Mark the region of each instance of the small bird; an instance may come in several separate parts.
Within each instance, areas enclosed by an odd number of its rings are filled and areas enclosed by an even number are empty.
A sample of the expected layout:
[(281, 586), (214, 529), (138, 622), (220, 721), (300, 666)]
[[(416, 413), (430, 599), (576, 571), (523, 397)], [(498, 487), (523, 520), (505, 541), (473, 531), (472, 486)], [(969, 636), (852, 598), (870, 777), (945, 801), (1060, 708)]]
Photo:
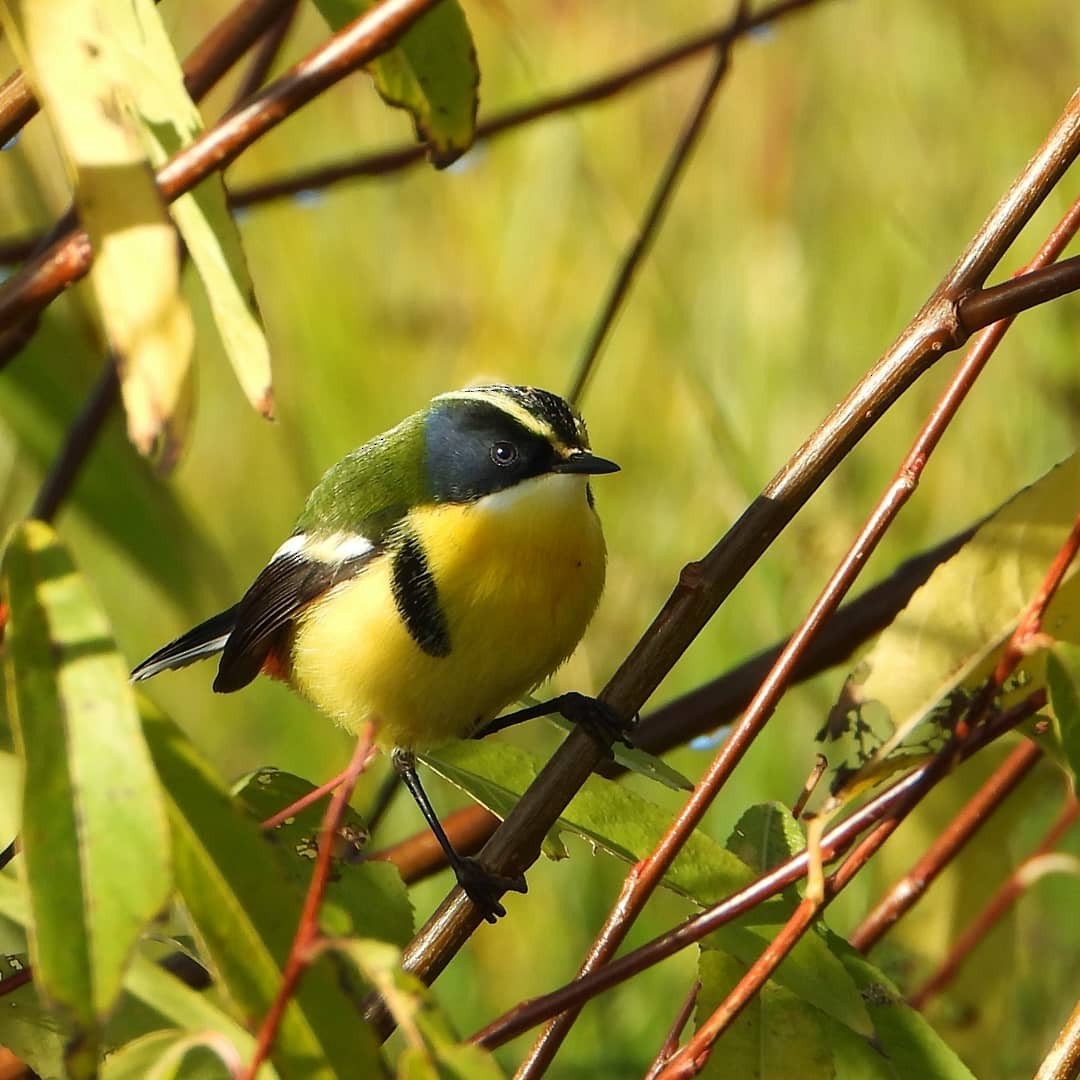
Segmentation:
[(309, 497), (294, 529), (237, 604), (212, 617), (151, 655), (131, 672), (134, 682), (221, 653), (214, 691), (238, 691), (261, 673), (283, 681), (354, 734), (370, 723), (444, 849), (461, 885), (490, 922), (505, 912), (498, 898), (508, 888), (525, 891), (524, 879), (496, 876), (454, 851), (420, 783), (414, 752), (459, 737), (477, 737), (525, 719), (557, 711), (612, 738), (625, 738), (620, 721), (593, 699), (574, 693), (500, 718), (501, 711), (547, 678), (575, 649), (595, 611), (605, 581), (606, 549), (588, 477), (619, 471), (615, 463), (592, 454), (584, 422), (561, 397), (539, 388), (491, 384), (442, 394), (423, 409), (353, 451), (328, 470)]

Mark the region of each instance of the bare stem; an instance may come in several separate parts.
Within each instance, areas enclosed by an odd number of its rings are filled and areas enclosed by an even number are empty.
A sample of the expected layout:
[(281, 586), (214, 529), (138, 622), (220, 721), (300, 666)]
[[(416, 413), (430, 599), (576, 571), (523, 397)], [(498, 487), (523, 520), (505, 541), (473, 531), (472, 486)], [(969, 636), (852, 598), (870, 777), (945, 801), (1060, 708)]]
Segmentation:
[(1079, 1000), (1047, 1056), (1041, 1064), (1034, 1080), (1074, 1080), (1080, 1073), (1080, 1002)]
[(329, 803), (321, 825), (318, 855), (293, 942), (284, 967), (281, 985), (257, 1034), (256, 1047), (251, 1061), (242, 1075), (242, 1080), (254, 1080), (261, 1064), (269, 1057), (286, 1008), (304, 971), (310, 962), (319, 933), (318, 918), (329, 879), (334, 839), (356, 782), (374, 753), (372, 724), (368, 723), (361, 732), (349, 765), (340, 777), (340, 783)]

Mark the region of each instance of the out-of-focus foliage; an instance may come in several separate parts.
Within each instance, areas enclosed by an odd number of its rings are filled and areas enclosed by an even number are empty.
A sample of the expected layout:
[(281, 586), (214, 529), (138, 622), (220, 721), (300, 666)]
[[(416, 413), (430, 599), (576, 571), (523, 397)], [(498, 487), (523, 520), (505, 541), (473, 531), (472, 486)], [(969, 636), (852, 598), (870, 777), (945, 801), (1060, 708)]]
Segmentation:
[[(558, 689), (596, 690), (668, 595), (682, 564), (704, 553), (916, 309), (1042, 138), (1074, 87), (1080, 27), (1068, 0), (1022, 9), (1012, 0), (823, 3), (741, 44), (705, 135), (582, 403), (596, 450), (621, 462), (624, 472), (595, 486), (611, 555), (607, 593), (584, 645), (554, 680)], [(604, 290), (707, 69), (704, 55), (603, 105), (546, 120), (472, 150), (453, 168), (357, 182), (244, 211), (239, 223), (273, 354), (278, 423), (265, 424), (238, 394), (207, 303), (188, 270), (182, 287), (195, 319), (196, 408), (187, 455), (164, 487), (127, 448), (116, 417), (80, 479), (58, 527), (97, 591), (129, 661), (235, 598), (286, 534), (309, 488), (332, 460), (441, 391), (480, 377), (566, 388)], [(1007, 338), (867, 572), (880, 577), (899, 559), (983, 515), (1074, 451), (1080, 422), (1075, 299), (1025, 315)], [(954, 362), (948, 357), (873, 431), (743, 584), (660, 690), (658, 701), (694, 687), (786, 632), (801, 616), (886, 481)], [(1027, 1077), (1073, 1002), (1080, 947), (1074, 880), (1045, 880), (980, 949), (929, 1018), (976, 1076)], [(569, 979), (615, 895), (626, 867), (571, 840), (571, 859), (537, 864), (502, 925), (483, 929), (437, 984), (436, 993), (458, 1031), (470, 1032), (510, 1003)], [(480, 61), (482, 113), (610, 69), (722, 17), (711, 4), (486, 4), (464, 3)], [(225, 800), (220, 780), (271, 764), (318, 783), (343, 765), (346, 737), (278, 686), (264, 683), (227, 698), (211, 695), (206, 665), (156, 680), (151, 691), (197, 747), (198, 773)], [(25, 511), (102, 359), (88, 325), (89, 285), (78, 285), (50, 308), (39, 335), (0, 377), (0, 514), (5, 528)], [(872, 958), (903, 988), (916, 984), (1056, 812), (1062, 791), (1053, 765), (1044, 766)], [(264, 138), (227, 173), (230, 188), (414, 137), (408, 117), (387, 108), (357, 74)], [(557, 1060), (552, 1076), (594, 1075), (599, 1045), (611, 1075), (639, 1074), (658, 1046), (696, 970), (689, 952), (589, 1005)], [(842, 682), (839, 671), (791, 693), (706, 820), (704, 830), (721, 841), (750, 804), (793, 799), (814, 759), (813, 738)], [(831, 910), (830, 925), (842, 934), (912, 861), (993, 766), (994, 754), (961, 770), (915, 814)], [(0, 155), (0, 235), (46, 227), (69, 202), (65, 171), (41, 119)], [(164, 0), (158, 9), (181, 57), (230, 6), (218, 0)], [(1049, 199), (1001, 270), (1023, 263), (1068, 203), (1068, 186)], [(635, 934), (658, 932), (689, 911), (688, 901), (665, 892), (651, 904)], [(281, 66), (326, 37), (326, 23), (303, 5)], [(783, 985), (772, 1001), (832, 1032), (850, 1030)], [(396, 805), (374, 843), (420, 828), (413, 807)], [(446, 875), (410, 891), (419, 919), (442, 897)], [(506, 737), (546, 756), (554, 738), (538, 725)], [(211, 1025), (205, 1016), (149, 1020), (140, 1032)], [(633, 778), (630, 788), (671, 809), (682, 797)], [(230, 102), (235, 75), (202, 106), (209, 122)], [(898, 1011), (891, 1001), (867, 1007), (878, 1034)], [(672, 762), (695, 778), (705, 759), (685, 749)], [(373, 800), (380, 774), (374, 769), (357, 796), (361, 810)], [(845, 1036), (850, 1061), (866, 1062), (865, 1042)], [(738, 960), (725, 956), (715, 986), (736, 977)], [(441, 809), (457, 803), (452, 788), (435, 788)], [(521, 1043), (498, 1053), (511, 1066)], [(0, 41), (4, 75), (14, 62)]]

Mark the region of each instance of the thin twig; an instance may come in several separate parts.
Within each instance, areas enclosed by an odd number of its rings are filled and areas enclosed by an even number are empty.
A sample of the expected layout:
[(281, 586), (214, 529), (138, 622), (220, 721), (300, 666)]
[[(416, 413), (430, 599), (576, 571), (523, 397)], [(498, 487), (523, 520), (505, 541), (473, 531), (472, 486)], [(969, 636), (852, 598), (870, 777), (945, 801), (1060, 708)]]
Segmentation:
[(644, 1080), (656, 1080), (661, 1071), (678, 1049), (682, 1034), (694, 1011), (701, 988), (701, 981), (695, 981), (680, 1008), (666, 1037), (646, 1075)]
[[(821, 896), (813, 896), (810, 890), (784, 927), (721, 1003), (661, 1074), (662, 1080), (676, 1080), (697, 1075), (708, 1060), (714, 1044), (785, 959), (818, 915), (868, 862), (935, 782), (948, 773), (963, 747), (989, 716), (993, 701), (1039, 637), (1046, 610), (1080, 548), (1080, 518), (1079, 514), (1039, 587), (1021, 615), (986, 686), (986, 691), (974, 697), (964, 718), (954, 726), (951, 739), (932, 761), (925, 791), (914, 792), (863, 840), (836, 873), (827, 878)], [(951, 385), (942, 399), (951, 397)], [(963, 367), (971, 363), (969, 354)]]
[[(822, 482), (900, 395), (946, 351), (963, 343), (955, 312), (959, 298), (979, 287), (1080, 150), (1080, 91), (1076, 92), (1040, 148), (918, 314), (893, 345), (837, 407), (705, 558), (685, 568), (675, 591), (600, 696), (620, 716), (636, 715), (652, 692), (731, 591)], [(606, 752), (588, 732), (574, 731), (569, 735), (484, 848), (481, 857), (490, 871), (511, 876), (524, 872), (538, 856), (543, 837)], [(479, 925), (481, 917), (460, 889), (454, 889), (403, 953), (406, 968), (431, 983)], [(392, 1023), (384, 1007), (372, 1002), (368, 1011), (379, 1030), (388, 1031)]]
[(1034, 1080), (1075, 1080), (1080, 1073), (1080, 999), (1076, 1005), (1046, 1057), (1040, 1065)]
[[(418, 19), (440, 0), (384, 0), (351, 22), (237, 110), (231, 113), (166, 162), (157, 173), (158, 186), (166, 202), (175, 200), (213, 172), (222, 170), (241, 152), (320, 93), (387, 49)], [(27, 263), (0, 288), (0, 331), (36, 314), (66, 287), (86, 274), (93, 259), (85, 231), (75, 228)]]
[(800, 793), (792, 807), (792, 815), (796, 820), (801, 816), (807, 804), (820, 782), (828, 766), (828, 760), (824, 754), (817, 753), (815, 764), (808, 776)]
[(944, 870), (1042, 758), (1041, 748), (1033, 742), (1025, 741), (1016, 747), (937, 837), (922, 857), (888, 892), (849, 937), (850, 945), (862, 952), (868, 952), (892, 926), (916, 904), (939, 874)]
[(579, 404), (593, 372), (602, 347), (623, 304), (638, 268), (656, 236), (669, 203), (692, 153), (702, 134), (718, 90), (730, 67), (731, 45), (737, 29), (742, 25), (746, 15), (746, 3), (741, 3), (737, 11), (732, 35), (718, 46), (712, 68), (688, 121), (669, 155), (632, 242), (623, 256), (603, 306), (595, 321), (567, 398), (573, 404)]
[[(476, 127), (476, 142), (489, 141), (507, 132), (546, 117), (607, 100), (710, 49), (721, 47), (753, 32), (812, 6), (821, 0), (782, 0), (762, 7), (737, 25), (729, 18), (703, 32), (566, 91), (552, 93), (527, 104), (510, 108), (481, 120)], [(232, 194), (232, 206), (248, 207), (292, 196), (304, 191), (321, 190), (338, 183), (358, 178), (378, 176), (421, 163), (426, 155), (423, 148), (411, 143), (299, 171), (289, 175), (238, 187)]]
[(286, 1008), (303, 972), (310, 962), (312, 950), (319, 933), (318, 917), (329, 879), (334, 840), (355, 784), (374, 752), (372, 724), (367, 724), (359, 735), (353, 755), (327, 808), (321, 825), (318, 855), (293, 942), (284, 967), (281, 985), (258, 1032), (253, 1056), (241, 1080), (254, 1080), (261, 1064), (269, 1057)]
[(957, 939), (936, 971), (919, 989), (909, 996), (909, 1003), (916, 1009), (923, 1010), (928, 1001), (949, 985), (967, 957), (1009, 910), (1032, 883), (1030, 867), (1055, 848), (1080, 815), (1080, 806), (1074, 796), (1070, 795), (1053, 824), (1030, 855), (1017, 866), (978, 915)]
[(278, 14), (269, 29), (265, 31), (255, 50), (255, 55), (234, 92), (232, 109), (236, 108), (260, 89), (265, 82), (275, 62), (295, 19), (299, 5), (298, 0), (286, 0), (285, 9)]
[[(673, 929), (591, 973), (541, 997), (523, 1002), (476, 1033), (470, 1040), (490, 1049), (500, 1046), (546, 1020), (581, 1004), (698, 942), (716, 930), (757, 907), (805, 877), (812, 859), (805, 848), (745, 887)], [(931, 761), (909, 773), (855, 811), (823, 836), (819, 848), (826, 864), (842, 855), (866, 829), (886, 819), (931, 777)], [(1045, 706), (1046, 691), (1040, 690), (975, 732), (972, 740), (961, 748), (960, 761), (966, 760)]]
[(68, 430), (63, 444), (40, 488), (29, 513), (29, 517), (48, 522), (52, 522), (60, 506), (71, 490), (119, 394), (119, 381), (114, 360), (110, 356), (78, 415)]

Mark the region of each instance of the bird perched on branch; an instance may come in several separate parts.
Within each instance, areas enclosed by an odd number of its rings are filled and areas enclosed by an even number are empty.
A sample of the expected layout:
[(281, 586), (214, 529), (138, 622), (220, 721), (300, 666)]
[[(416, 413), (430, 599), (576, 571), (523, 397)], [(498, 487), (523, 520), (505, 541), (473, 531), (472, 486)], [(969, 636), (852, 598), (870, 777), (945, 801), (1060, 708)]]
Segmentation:
[(329, 469), (311, 494), (292, 534), (278, 549), (239, 602), (163, 647), (133, 669), (135, 681), (221, 653), (214, 689), (224, 693), (241, 689), (261, 673), (284, 681), (351, 732), (371, 724), (439, 840), (463, 888), (491, 922), (504, 912), (498, 898), (507, 888), (524, 891), (524, 879), (496, 876), (454, 850), (420, 784), (413, 752), (458, 737), (477, 736), (555, 710), (620, 738), (619, 721), (591, 699), (573, 693), (501, 718), (498, 713), (549, 676), (574, 650), (590, 621), (604, 585), (606, 552), (589, 482), (590, 476), (618, 471), (618, 465), (591, 452), (584, 422), (561, 397), (546, 391), (523, 386), (495, 385), (450, 392), (363, 445)]

